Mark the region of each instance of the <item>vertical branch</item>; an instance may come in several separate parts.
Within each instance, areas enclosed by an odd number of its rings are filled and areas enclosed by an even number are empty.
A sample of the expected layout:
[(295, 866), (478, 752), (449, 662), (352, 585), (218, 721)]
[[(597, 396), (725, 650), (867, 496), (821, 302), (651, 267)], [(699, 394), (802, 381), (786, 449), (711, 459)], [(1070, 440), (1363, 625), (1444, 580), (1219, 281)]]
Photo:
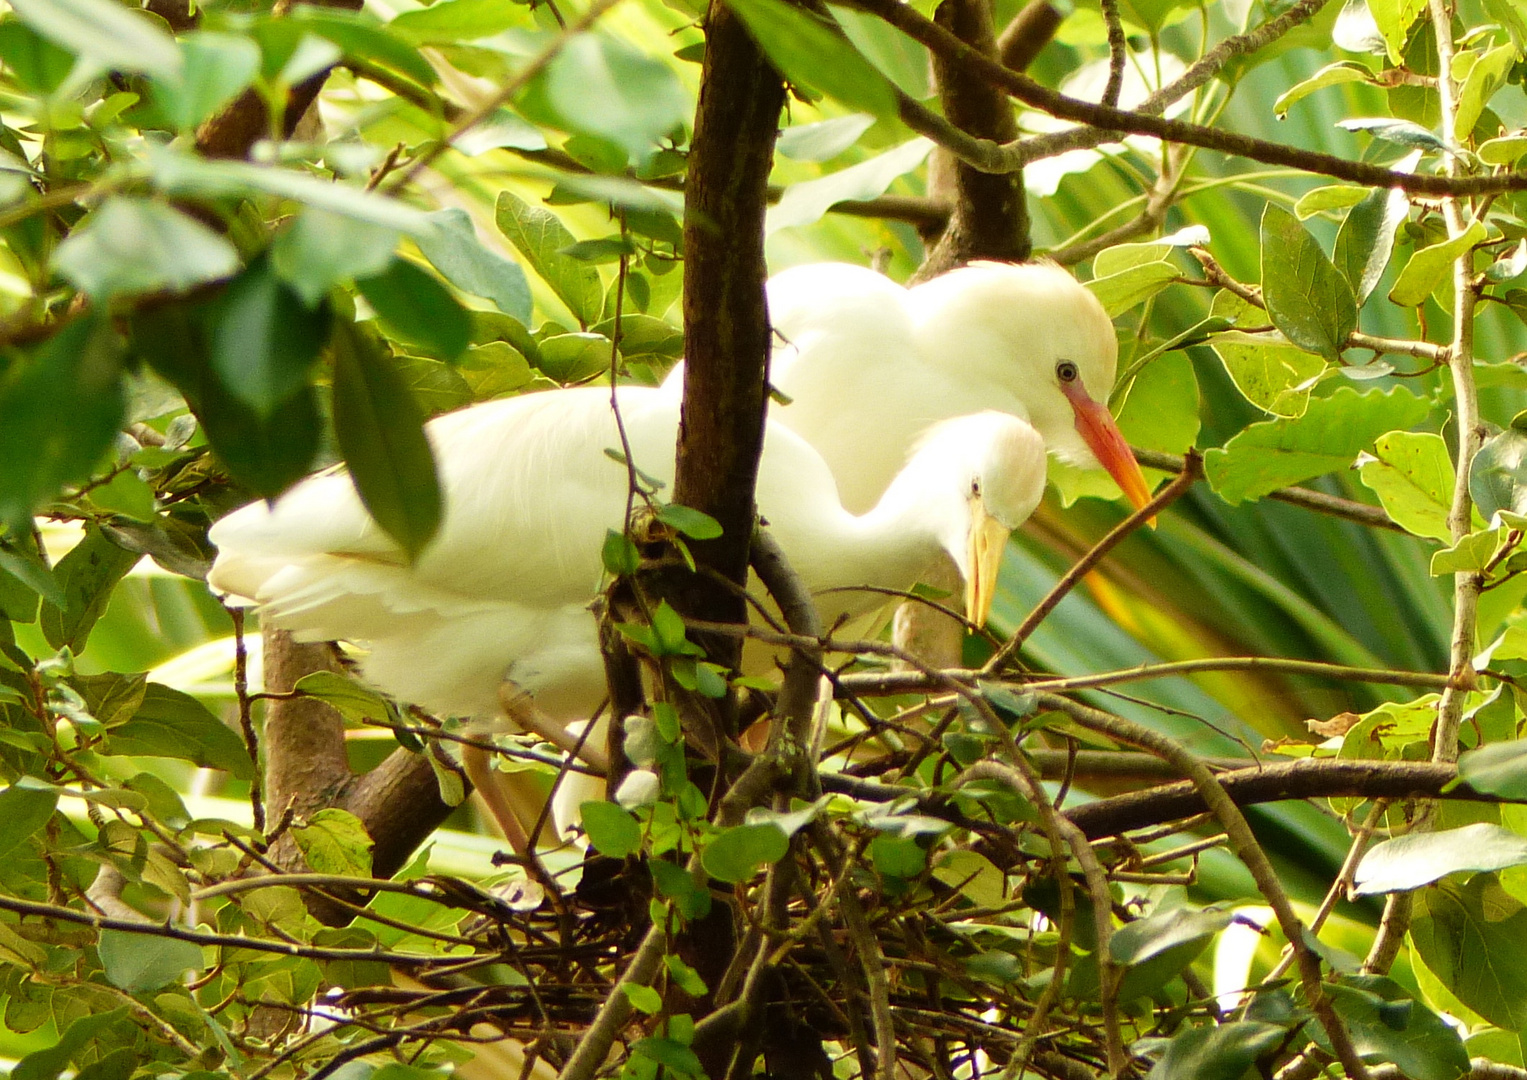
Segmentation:
[[(343, 723), (336, 709), (317, 699), (302, 697), (268, 701), (264, 727), (266, 803), (269, 813), (278, 819), (291, 806), (299, 815), (332, 805), (351, 779), (345, 747)], [(301, 676), (321, 670), (338, 671), (328, 644), (297, 644), (288, 632), (267, 628), (264, 633), (264, 665), (266, 690), (278, 694), (290, 693)]]
[[(710, 514), (724, 529), (720, 538), (692, 544), (696, 561), (739, 584), (745, 583), (754, 517), (754, 494), (767, 400), (765, 385), (770, 332), (765, 302), (764, 217), (778, 121), (784, 101), (784, 85), (736, 16), (721, 0), (713, 0), (706, 25), (706, 50), (686, 187), (684, 315), (686, 362), (674, 491), (674, 501)], [(678, 609), (689, 616), (716, 621), (745, 622), (744, 600), (695, 577), (674, 583), (671, 593)], [(704, 641), (714, 658), (734, 664), (741, 651), (739, 640)]]
[[(1473, 326), (1477, 292), (1472, 273), (1473, 251), (1464, 251), (1453, 266), (1454, 296), (1453, 334), (1449, 361), (1454, 389), (1458, 442), (1455, 485), (1448, 518), (1449, 528), (1455, 543), (1471, 531), (1472, 504), (1469, 487), (1471, 465), (1484, 440), (1473, 369)], [(1472, 684), (1472, 658), (1476, 650), (1477, 608), (1482, 578), (1476, 571), (1456, 572), (1454, 580), (1454, 615), (1450, 646), (1449, 675), (1464, 685)], [(1452, 12), (1447, 0), (1430, 0), (1430, 12), (1436, 35), (1440, 73), (1437, 81), (1443, 133), (1451, 133), (1456, 115), (1456, 88), (1450, 74), (1453, 55)], [(1433, 761), (1445, 762), (1457, 760), (1458, 734), (1466, 691), (1450, 687), (1442, 693), (1432, 751)], [(1450, 238), (1460, 236), (1468, 227), (1458, 198), (1446, 197), (1441, 203)], [(1457, 163), (1449, 156), (1446, 167), (1450, 175), (1456, 173)]]

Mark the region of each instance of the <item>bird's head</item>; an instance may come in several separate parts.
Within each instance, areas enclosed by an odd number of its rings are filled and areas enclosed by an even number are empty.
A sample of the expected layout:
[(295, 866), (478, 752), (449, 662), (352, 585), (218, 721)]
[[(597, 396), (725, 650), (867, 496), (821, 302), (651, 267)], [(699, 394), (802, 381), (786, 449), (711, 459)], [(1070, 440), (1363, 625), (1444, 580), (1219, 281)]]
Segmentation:
[(1033, 513), (1043, 494), (1046, 472), (1044, 441), (1030, 424), (1010, 414), (992, 411), (949, 419), (927, 429), (914, 451), (908, 470), (927, 478), (921, 486), (935, 499), (940, 544), (954, 560), (966, 583), (966, 618), (982, 626), (990, 613), (1002, 557), (1009, 535)]
[(1117, 343), (1113, 326), (1100, 302), (1065, 270), (1050, 263), (1011, 264), (978, 261), (918, 285), (909, 294), (918, 330), (938, 339), (922, 342), (925, 357), (954, 364), (1020, 402), (1052, 454), (1074, 465), (1106, 468), (1136, 508), (1149, 501), (1150, 493), (1139, 466), (1106, 406), (1116, 377)]

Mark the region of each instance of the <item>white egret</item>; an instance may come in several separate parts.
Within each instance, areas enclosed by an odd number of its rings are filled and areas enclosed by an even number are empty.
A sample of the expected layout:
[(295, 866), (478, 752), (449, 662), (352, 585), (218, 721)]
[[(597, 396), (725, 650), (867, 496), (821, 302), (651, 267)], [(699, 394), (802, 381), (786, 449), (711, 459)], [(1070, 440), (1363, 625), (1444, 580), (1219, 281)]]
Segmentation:
[[(856, 513), (872, 507), (903, 463), (918, 434), (936, 421), (981, 410), (1003, 411), (1029, 420), (1056, 456), (1074, 465), (1106, 468), (1136, 507), (1150, 498), (1143, 475), (1105, 405), (1116, 375), (1117, 347), (1113, 327), (1099, 301), (1063, 269), (1048, 263), (1010, 264), (977, 261), (908, 289), (865, 267), (839, 263), (808, 264), (778, 273), (767, 284), (771, 322), (778, 339), (771, 358), (770, 381), (790, 402), (771, 406), (771, 418), (789, 427), (816, 448), (833, 471), (844, 506)], [(671, 394), (682, 385), (682, 367), (664, 383)]]
[[(249, 505), (220, 520), (210, 532), (219, 553), (208, 579), (213, 588), (256, 602), (271, 623), (306, 640), (347, 639), (368, 647), (362, 672), (379, 689), (443, 715), (495, 717), (506, 681), (529, 693), (540, 711), (561, 723), (590, 716), (606, 694), (591, 602), (600, 588), (605, 530), (622, 528), (627, 500), (627, 468), (605, 452), (621, 446), (608, 390), (584, 387), (487, 402), (436, 418), (426, 426), (442, 480), (446, 512), (439, 532), (413, 565), (368, 516), (345, 472), (335, 469), (302, 482), (273, 505)], [(908, 589), (928, 563), (946, 551), (964, 574), (968, 615), (979, 624), (989, 612), (1005, 538), (1036, 508), (1044, 486), (1044, 446), (1032, 426), (1005, 413), (985, 412), (932, 426), (874, 508), (858, 517), (843, 508), (829, 467), (808, 443), (777, 423), (768, 426), (757, 486), (757, 506), (808, 588), (815, 591), (860, 585)], [(618, 397), (633, 460), (644, 473), (672, 484), (679, 402), (659, 390), (622, 388)], [(883, 607), (883, 596), (849, 590), (824, 593), (820, 605), (825, 622)]]

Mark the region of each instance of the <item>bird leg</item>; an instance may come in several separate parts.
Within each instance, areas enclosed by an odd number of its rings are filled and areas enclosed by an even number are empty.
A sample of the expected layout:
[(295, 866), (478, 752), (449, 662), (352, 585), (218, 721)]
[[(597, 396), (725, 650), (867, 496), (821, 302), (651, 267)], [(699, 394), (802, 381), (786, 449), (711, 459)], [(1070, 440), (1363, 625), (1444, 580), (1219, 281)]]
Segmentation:
[[(517, 855), (526, 855), (530, 846), (527, 832), (516, 811), (516, 806), (524, 803), (511, 788), (516, 786), (511, 776), (498, 772), (493, 766), (490, 752), (478, 746), (467, 744), (463, 747), (462, 759), (463, 769), (490, 815), (498, 825), (506, 840)], [(532, 799), (529, 804), (539, 810), (540, 801)]]
[(608, 774), (609, 762), (604, 748), (578, 736), (537, 708), (531, 695), (512, 681), (506, 681), (500, 685), (499, 695), (501, 705), (507, 717), (521, 728), (539, 736), (565, 752), (579, 758), (597, 773)]

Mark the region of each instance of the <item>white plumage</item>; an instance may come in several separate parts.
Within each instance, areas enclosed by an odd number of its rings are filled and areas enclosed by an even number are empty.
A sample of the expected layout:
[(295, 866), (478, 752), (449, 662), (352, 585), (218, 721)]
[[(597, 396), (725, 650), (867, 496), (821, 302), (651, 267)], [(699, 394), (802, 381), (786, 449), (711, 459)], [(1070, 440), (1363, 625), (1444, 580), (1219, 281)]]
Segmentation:
[[(770, 279), (767, 288), (771, 322), (777, 337), (770, 368), (770, 383), (791, 400), (771, 407), (771, 418), (801, 435), (821, 454), (837, 479), (843, 505), (857, 513), (869, 508), (891, 482), (921, 432), (937, 421), (982, 410), (1002, 411), (1029, 420), (1052, 453), (1075, 465), (1107, 468), (1136, 506), (1149, 498), (1143, 475), (1104, 405), (1116, 375), (1117, 347), (1113, 327), (1099, 301), (1063, 269), (1048, 263), (1013, 264), (976, 262), (907, 289), (869, 268), (840, 263), (810, 264), (786, 270)], [(678, 394), (683, 379), (680, 367), (663, 384), (670, 394)]]
[[(220, 553), (208, 579), (214, 588), (260, 603), (265, 618), (308, 639), (349, 639), (369, 647), (362, 670), (380, 689), (444, 715), (497, 716), (500, 684), (508, 679), (531, 693), (540, 710), (561, 721), (588, 716), (605, 694), (590, 605), (602, 581), (600, 551), (608, 528), (621, 529), (627, 497), (627, 469), (605, 452), (620, 447), (608, 390), (588, 387), (487, 402), (437, 418), (427, 425), (444, 488), (445, 514), (440, 531), (413, 566), (366, 514), (347, 475), (337, 470), (309, 478), (271, 506), (252, 504), (219, 521), (210, 534)], [(1043, 444), (1028, 423), (991, 411), (933, 427), (873, 510), (857, 517), (842, 509), (831, 472), (811, 446), (778, 424), (769, 424), (758, 480), (758, 505), (790, 559), (812, 591), (864, 584), (908, 589), (941, 550), (951, 554), (972, 585), (974, 615), (984, 616), (1006, 532), (1028, 518), (1045, 484)], [(634, 461), (646, 473), (670, 484), (672, 479), (679, 403), (662, 391), (623, 387), (619, 398)], [(883, 607), (884, 596), (836, 591), (820, 599), (824, 621)]]

